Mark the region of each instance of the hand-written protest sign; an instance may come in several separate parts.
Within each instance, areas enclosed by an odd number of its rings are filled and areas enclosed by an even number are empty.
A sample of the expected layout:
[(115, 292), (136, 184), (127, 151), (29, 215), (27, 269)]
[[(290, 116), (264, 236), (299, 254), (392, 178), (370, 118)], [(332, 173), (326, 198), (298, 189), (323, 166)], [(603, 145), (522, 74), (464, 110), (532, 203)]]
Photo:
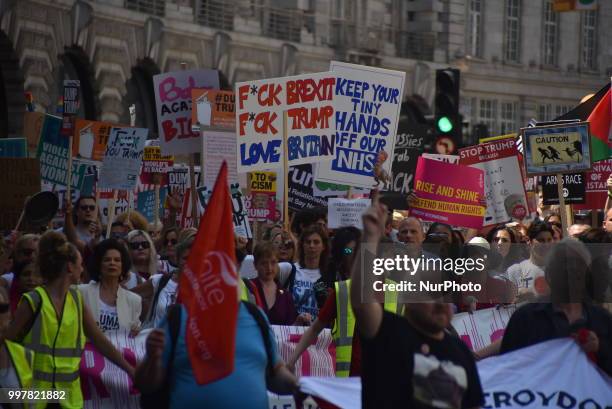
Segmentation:
[[(44, 122), (37, 155), (40, 162), (41, 177), (43, 181), (54, 184), (65, 186), (67, 185), (68, 171), (69, 139), (60, 135), (60, 129), (62, 125), (62, 118), (47, 115)], [(86, 165), (82, 164), (77, 161), (72, 161), (71, 188), (80, 190), (83, 184), (86, 169)]]
[[(335, 79), (330, 73), (319, 73), (299, 76), (278, 78), (239, 83), (235, 86), (238, 101), (236, 112), (238, 156), (237, 163), (239, 172), (279, 168), (283, 166), (283, 155), (287, 155), (289, 165), (315, 162), (332, 158), (335, 138), (335, 126), (334, 108), (332, 104)], [(283, 118), (285, 110), (287, 117), (287, 135), (283, 135)], [(287, 153), (285, 149), (284, 138), (286, 138)]]
[(81, 119), (75, 119), (75, 130), (73, 140), (73, 156), (98, 161), (102, 161), (106, 150), (106, 146), (109, 138), (111, 129), (118, 125), (107, 122), (92, 121)]
[(309, 164), (304, 164), (290, 167), (288, 174), (289, 179), (288, 184), (288, 198), (289, 202), (288, 205), (290, 209), (297, 210), (307, 209), (322, 206), (327, 206), (327, 201), (325, 198), (314, 196), (313, 187), (314, 176), (312, 168), (315, 165)]
[(485, 208), (480, 204), (484, 194), (484, 174), (482, 170), (465, 166), (449, 164), (422, 158), (419, 158), (415, 177), (414, 190), (417, 197), (416, 203), (411, 207), (411, 214), (416, 216), (426, 221), (433, 221), (446, 223), (451, 225), (477, 229), (482, 228), (483, 218), (485, 214)]
[(532, 175), (579, 172), (591, 169), (589, 123), (576, 123), (576, 124), (521, 128), (525, 145), (525, 161), (527, 174)]
[(276, 197), (277, 184), (276, 181), (276, 172), (249, 172), (247, 176), (248, 180), (246, 204), (249, 216), (249, 220), (254, 221), (268, 221), (275, 222), (279, 220), (279, 214), (277, 214)]
[[(158, 146), (146, 146), (144, 149), (142, 167), (140, 178), (141, 183), (146, 184), (153, 184), (168, 185), (168, 179), (167, 174), (172, 168), (174, 159), (173, 156), (161, 156), (161, 148)], [(155, 175), (159, 174), (162, 176), (159, 180), (155, 181)]]
[(201, 130), (201, 127), (207, 127), (229, 129), (234, 129), (236, 121), (235, 112), (235, 97), (234, 92), (230, 91), (211, 90), (193, 89), (191, 94), (192, 96), (192, 107), (196, 107), (192, 111), (192, 130), (195, 131)]
[(132, 190), (136, 187), (141, 167), (144, 147), (148, 132), (147, 128), (113, 128), (109, 140), (103, 162), (100, 177), (99, 185), (101, 188), (125, 190)]
[[(585, 204), (585, 191), (586, 187), (585, 182), (585, 173), (577, 173), (575, 174), (564, 174), (562, 178), (563, 180), (563, 196), (566, 204)], [(543, 201), (544, 205), (558, 205), (559, 203), (557, 179), (556, 175), (544, 175), (542, 178), (542, 185)]]
[(2, 186), (3, 191), (0, 197), (0, 229), (14, 229), (19, 218), (27, 197), (36, 194), (41, 190), (40, 171), (39, 163), (37, 159), (17, 158), (0, 158), (0, 186)]
[(328, 228), (336, 228), (352, 226), (362, 229), (362, 215), (371, 204), (371, 199), (354, 199), (330, 198), (328, 201)]
[(227, 163), (228, 169), (228, 179), (230, 183), (238, 183), (238, 178), (236, 160), (236, 136), (234, 132), (204, 131), (202, 137), (203, 149), (203, 182), (205, 186), (213, 186), (224, 159)]
[(487, 203), (485, 218), (483, 225), (485, 226), (509, 221), (511, 218), (521, 220), (528, 216), (528, 207), (522, 175), (518, 160), (516, 147), (514, 138), (507, 138), (464, 148), (459, 151), (460, 157), (460, 164), (483, 170), (485, 178), (485, 196)]
[(496, 307), (474, 311), (473, 313), (463, 313), (455, 314), (452, 320), (452, 325), (457, 332), (460, 338), (473, 352), (481, 349), (502, 338), (509, 320), (516, 308), (514, 305), (498, 307)]
[(153, 77), (157, 111), (157, 116), (161, 146), (163, 154), (187, 154), (197, 152), (201, 149), (200, 134), (192, 131), (191, 126), (192, 103), (191, 90), (195, 88), (206, 89), (219, 89), (218, 71), (214, 70), (184, 70), (157, 75)]
[(606, 183), (607, 179), (612, 172), (612, 159), (607, 159), (607, 160), (595, 162), (593, 165), (592, 170), (586, 173), (586, 200), (584, 205), (577, 204), (573, 207), (578, 210), (593, 209), (604, 209), (607, 196), (607, 188)]
[[(234, 231), (238, 235), (252, 239), (252, 235), (248, 218), (248, 213), (243, 195), (238, 184), (230, 184), (230, 191), (232, 198), (232, 207)], [(198, 188), (198, 196), (200, 204), (204, 210), (205, 210), (211, 195), (212, 195), (212, 188), (205, 186)]]
[(336, 142), (334, 159), (320, 164), (317, 168), (316, 179), (358, 187), (370, 188), (374, 186), (379, 186), (380, 182), (374, 180), (373, 172), (379, 151), (384, 150), (386, 158), (382, 165), (383, 174), (390, 175), (392, 171), (392, 162), (396, 132), (403, 92), (405, 73), (377, 68), (336, 62), (331, 62), (331, 70), (336, 77), (334, 103), (336, 114)]

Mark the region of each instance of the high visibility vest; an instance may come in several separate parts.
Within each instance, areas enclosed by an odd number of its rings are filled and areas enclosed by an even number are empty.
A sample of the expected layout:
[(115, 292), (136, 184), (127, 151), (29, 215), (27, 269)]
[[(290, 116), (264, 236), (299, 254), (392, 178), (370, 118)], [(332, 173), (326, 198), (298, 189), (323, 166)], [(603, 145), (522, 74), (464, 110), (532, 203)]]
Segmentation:
[(28, 389), (32, 387), (32, 371), (34, 355), (32, 351), (15, 342), (9, 340), (5, 340), (5, 344), (12, 364), (17, 376), (21, 388)]
[(258, 297), (251, 291), (249, 289), (242, 278), (239, 280), (240, 284), (240, 300), (242, 301), (246, 301), (256, 305), (261, 305), (258, 301)]
[[(336, 318), (332, 332), (332, 336), (334, 340), (336, 348), (336, 377), (349, 377), (352, 352), (352, 345), (355, 327), (355, 318), (350, 301), (350, 290), (351, 280), (335, 282), (336, 300)], [(397, 302), (397, 292), (388, 292), (385, 297), (384, 310), (400, 315), (402, 311), (403, 304)], [(391, 282), (389, 279), (385, 282)]]
[[(42, 389), (53, 389), (66, 391), (66, 399), (59, 402), (62, 408), (82, 408), (84, 404), (80, 386), (79, 367), (85, 342), (85, 337), (83, 327), (83, 304), (80, 292), (75, 289), (70, 289), (66, 295), (61, 318), (57, 316), (53, 303), (44, 287), (37, 287), (34, 291), (24, 294), (24, 298), (28, 301), (35, 315), (35, 319), (28, 333), (24, 339), (23, 344), (34, 352), (33, 378), (32, 387)], [(45, 408), (46, 403), (42, 402), (35, 407)]]

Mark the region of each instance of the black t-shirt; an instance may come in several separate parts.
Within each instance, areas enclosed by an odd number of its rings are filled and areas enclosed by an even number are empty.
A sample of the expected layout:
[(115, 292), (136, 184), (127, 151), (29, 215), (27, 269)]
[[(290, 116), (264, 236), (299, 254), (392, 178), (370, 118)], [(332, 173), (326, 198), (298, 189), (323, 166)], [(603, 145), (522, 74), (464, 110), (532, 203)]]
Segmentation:
[(378, 334), (372, 339), (362, 338), (362, 408), (402, 408), (419, 409), (442, 408), (473, 408), (484, 404), (483, 393), (473, 356), (467, 347), (458, 338), (446, 334), (442, 340), (435, 340), (420, 333), (404, 318), (385, 311)]

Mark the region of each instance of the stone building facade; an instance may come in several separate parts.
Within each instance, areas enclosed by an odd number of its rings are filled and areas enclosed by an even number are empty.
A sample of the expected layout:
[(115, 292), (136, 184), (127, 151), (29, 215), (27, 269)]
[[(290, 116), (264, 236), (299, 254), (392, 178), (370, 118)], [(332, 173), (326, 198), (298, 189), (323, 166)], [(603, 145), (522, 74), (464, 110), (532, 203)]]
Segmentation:
[(335, 59), (399, 70), (407, 72), (406, 95), (418, 94), (430, 102), (433, 98), (435, 69), (449, 66), (461, 68), (461, 98), (464, 117), (472, 124), (485, 122), (492, 133), (502, 133), (516, 129), (532, 118), (549, 119), (577, 104), (582, 97), (600, 88), (612, 75), (612, 36), (607, 35), (607, 29), (612, 23), (612, 1), (599, 0), (599, 10), (587, 12), (552, 13), (552, 0), (88, 0), (0, 0), (0, 136), (18, 136), (23, 131), (24, 91), (33, 93), (36, 111), (56, 112), (63, 79), (81, 79), (84, 98), (79, 115), (85, 118), (129, 123), (128, 105), (137, 104), (137, 125), (156, 129), (152, 75), (178, 69), (183, 61), (190, 68), (215, 68), (222, 72), (226, 88), (238, 81), (322, 71)]

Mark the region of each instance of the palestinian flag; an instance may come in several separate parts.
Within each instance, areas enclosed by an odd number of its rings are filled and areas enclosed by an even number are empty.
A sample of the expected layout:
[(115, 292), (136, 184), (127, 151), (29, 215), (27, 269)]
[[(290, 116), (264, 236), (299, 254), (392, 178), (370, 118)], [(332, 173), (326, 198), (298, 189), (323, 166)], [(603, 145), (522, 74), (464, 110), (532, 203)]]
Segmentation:
[(610, 83), (598, 91), (595, 95), (572, 110), (556, 119), (557, 120), (577, 120), (590, 122), (591, 144), (591, 156), (593, 162), (607, 159), (612, 157), (612, 129), (611, 125), (612, 119), (612, 111)]

